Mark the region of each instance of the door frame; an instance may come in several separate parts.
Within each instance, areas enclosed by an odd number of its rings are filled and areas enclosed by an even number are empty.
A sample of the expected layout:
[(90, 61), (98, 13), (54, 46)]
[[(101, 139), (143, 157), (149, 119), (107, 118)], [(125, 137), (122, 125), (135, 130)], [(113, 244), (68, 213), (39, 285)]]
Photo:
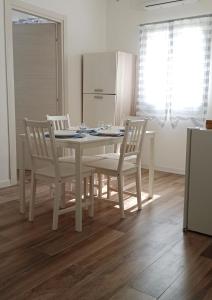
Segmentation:
[(67, 46), (66, 38), (67, 36), (67, 21), (66, 16), (29, 4), (24, 2), (20, 0), (4, 0), (4, 6), (5, 10), (4, 14), (5, 20), (5, 38), (6, 74), (7, 94), (8, 116), (8, 120), (9, 148), (9, 161), (10, 181), (10, 185), (13, 185), (17, 183), (17, 166), (16, 147), (17, 149), (16, 140), (16, 133), (15, 110), (15, 100), (14, 77), (13, 45), (12, 16), (12, 11), (14, 10), (28, 14), (40, 17), (57, 23), (58, 43), (58, 51), (59, 49), (58, 58), (58, 93), (61, 103), (61, 112), (64, 113), (66, 112), (68, 107), (67, 103), (68, 95), (68, 85), (67, 87), (68, 79)]

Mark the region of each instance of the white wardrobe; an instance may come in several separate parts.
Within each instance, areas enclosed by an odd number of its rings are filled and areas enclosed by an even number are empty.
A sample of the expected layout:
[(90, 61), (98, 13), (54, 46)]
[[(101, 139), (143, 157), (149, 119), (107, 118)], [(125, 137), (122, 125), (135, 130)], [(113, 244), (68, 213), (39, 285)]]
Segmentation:
[(90, 127), (98, 126), (98, 122), (103, 122), (106, 124), (112, 124), (121, 125), (126, 118), (131, 114), (134, 113), (135, 99), (136, 57), (135, 55), (118, 51), (119, 52), (92, 53), (83, 55), (83, 122)]

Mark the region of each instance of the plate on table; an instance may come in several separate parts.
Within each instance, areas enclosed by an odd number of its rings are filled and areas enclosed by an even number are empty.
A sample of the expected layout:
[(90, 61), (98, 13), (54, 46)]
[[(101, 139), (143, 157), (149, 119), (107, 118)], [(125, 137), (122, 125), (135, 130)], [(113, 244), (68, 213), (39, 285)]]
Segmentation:
[(124, 134), (123, 132), (117, 131), (112, 131), (106, 130), (104, 131), (102, 130), (94, 133), (90, 133), (91, 135), (100, 136), (115, 137), (123, 136)]
[(84, 128), (86, 129), (81, 129), (77, 130), (77, 133), (88, 133), (86, 134), (96, 133), (98, 129), (96, 128)]
[[(75, 130), (55, 130), (54, 132), (55, 138), (65, 139), (70, 138), (81, 138), (85, 137), (85, 134), (80, 133)], [(47, 135), (46, 135), (47, 137), (49, 136)]]

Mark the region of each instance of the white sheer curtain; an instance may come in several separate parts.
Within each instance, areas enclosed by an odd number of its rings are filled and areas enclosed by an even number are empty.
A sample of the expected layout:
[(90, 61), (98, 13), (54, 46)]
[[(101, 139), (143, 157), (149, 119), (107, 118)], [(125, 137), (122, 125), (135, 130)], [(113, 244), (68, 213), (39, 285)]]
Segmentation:
[(138, 96), (136, 110), (137, 115), (143, 115), (155, 118), (159, 121), (161, 125), (165, 124), (166, 120), (170, 120), (173, 127), (176, 126), (179, 120), (191, 119), (197, 125), (201, 125), (204, 121), (207, 112), (209, 83), (211, 52), (212, 22), (212, 17), (200, 17), (198, 18), (193, 18), (148, 25), (141, 25), (140, 30), (140, 48), (139, 77)]

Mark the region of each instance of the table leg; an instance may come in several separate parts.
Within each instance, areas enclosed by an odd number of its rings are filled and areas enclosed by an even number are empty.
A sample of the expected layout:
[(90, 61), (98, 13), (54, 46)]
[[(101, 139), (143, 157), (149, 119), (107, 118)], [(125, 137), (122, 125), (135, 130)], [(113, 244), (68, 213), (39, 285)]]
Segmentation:
[(75, 230), (79, 232), (83, 231), (82, 230), (82, 150), (80, 146), (81, 145), (78, 145), (75, 151), (75, 158), (76, 162), (75, 164), (76, 172), (76, 201), (75, 220)]
[(151, 137), (150, 135), (150, 150), (149, 167), (149, 198), (152, 198), (153, 197), (153, 193), (154, 177), (154, 154), (155, 140), (155, 136), (154, 133)]
[(19, 174), (20, 198), (20, 213), (24, 214), (26, 210), (26, 206), (25, 191), (25, 154), (25, 143), (23, 138), (21, 136), (19, 139)]

